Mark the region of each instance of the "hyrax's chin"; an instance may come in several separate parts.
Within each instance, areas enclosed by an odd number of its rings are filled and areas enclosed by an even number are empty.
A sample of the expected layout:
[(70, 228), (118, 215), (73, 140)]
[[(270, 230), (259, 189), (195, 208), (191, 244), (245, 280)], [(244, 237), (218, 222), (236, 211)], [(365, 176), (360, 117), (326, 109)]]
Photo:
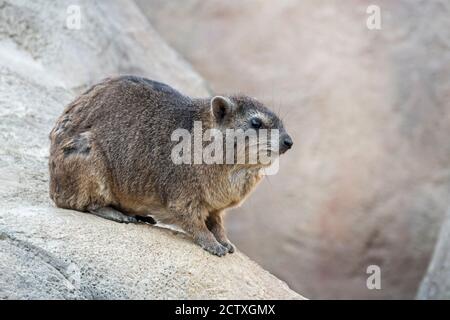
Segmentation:
[(240, 152), (237, 157), (237, 164), (244, 164), (248, 166), (260, 167), (261, 168), (271, 166), (278, 158), (280, 154), (278, 151), (269, 148), (258, 146), (246, 148), (245, 152)]

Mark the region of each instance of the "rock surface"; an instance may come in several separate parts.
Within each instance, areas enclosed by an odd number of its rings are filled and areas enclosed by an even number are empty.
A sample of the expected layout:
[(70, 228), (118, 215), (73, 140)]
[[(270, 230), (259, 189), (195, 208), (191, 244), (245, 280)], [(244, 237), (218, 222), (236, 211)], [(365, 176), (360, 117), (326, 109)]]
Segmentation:
[[(92, 1), (84, 0), (51, 2), (43, 0), (37, 1), (18, 0), (10, 1), (0, 0), (0, 37), (3, 45), (7, 44), (23, 52), (15, 60), (14, 53), (8, 56), (15, 61), (16, 68), (27, 72), (27, 65), (22, 62), (24, 54), (36, 61), (45, 68), (45, 78), (57, 78), (60, 85), (79, 91), (105, 77), (127, 73), (144, 76), (163, 82), (167, 82), (191, 95), (206, 95), (205, 83), (180, 56), (165, 43), (134, 4), (124, 0), (104, 1), (106, 0)], [(71, 18), (74, 14), (73, 7), (78, 8), (80, 20), (79, 30)]]
[[(375, 1), (381, 10), (381, 30), (368, 30), (366, 8), (374, 1), (208, 1), (189, 0), (169, 1), (137, 1), (155, 27), (171, 45), (184, 55), (210, 84), (214, 92), (245, 92), (264, 100), (280, 112), (294, 140), (294, 149), (282, 157), (280, 173), (264, 182), (237, 212), (229, 214), (230, 236), (245, 253), (310, 298), (413, 298), (430, 259), (441, 222), (450, 200), (450, 49), (450, 5), (448, 1)], [(366, 286), (366, 268), (372, 264), (380, 266), (382, 275), (382, 290), (368, 290)]]
[[(113, 298), (160, 299), (174, 298), (187, 299), (213, 298), (244, 299), (300, 299), (300, 295), (239, 252), (220, 258), (208, 254), (181, 234), (143, 224), (126, 225), (104, 220), (88, 214), (55, 208), (48, 196), (48, 134), (57, 117), (79, 89), (106, 76), (119, 73), (136, 73), (170, 83), (184, 92), (199, 95), (208, 94), (203, 81), (175, 52), (166, 45), (129, 1), (15, 1), (0, 1), (0, 270), (0, 299), (109, 299)], [(78, 3), (83, 13), (81, 30), (68, 30), (65, 26), (66, 7)]]
[(418, 299), (441, 299), (450, 300), (450, 211), (449, 209), (444, 223), (442, 226), (435, 250), (427, 272), (419, 288), (417, 296)]

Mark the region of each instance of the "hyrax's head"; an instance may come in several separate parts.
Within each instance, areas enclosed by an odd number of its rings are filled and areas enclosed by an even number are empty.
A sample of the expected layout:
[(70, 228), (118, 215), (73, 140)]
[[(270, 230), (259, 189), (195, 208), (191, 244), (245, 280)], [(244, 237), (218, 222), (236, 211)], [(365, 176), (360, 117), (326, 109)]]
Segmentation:
[[(293, 146), (293, 141), (286, 131), (282, 122), (277, 115), (255, 99), (245, 96), (216, 96), (211, 99), (211, 112), (215, 127), (225, 134), (228, 144), (232, 139), (238, 157), (244, 155), (246, 165), (257, 155), (257, 164), (269, 164), (272, 162), (265, 163), (261, 160), (262, 156), (272, 158), (284, 153)], [(231, 133), (234, 133), (235, 137), (229, 140)]]

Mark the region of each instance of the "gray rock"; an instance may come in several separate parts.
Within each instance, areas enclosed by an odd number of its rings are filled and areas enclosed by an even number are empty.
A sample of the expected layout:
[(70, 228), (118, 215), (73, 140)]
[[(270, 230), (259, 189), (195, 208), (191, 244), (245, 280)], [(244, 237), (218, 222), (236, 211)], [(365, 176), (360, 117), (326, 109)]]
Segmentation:
[(302, 299), (285, 284), (250, 260), (240, 252), (221, 258), (210, 255), (194, 244), (182, 234), (144, 224), (121, 224), (102, 219), (89, 214), (56, 208), (48, 197), (48, 133), (64, 107), (85, 84), (115, 73), (138, 73), (173, 84), (181, 90), (194, 94), (207, 94), (201, 78), (171, 49), (159, 37), (131, 3), (118, 1), (80, 1), (86, 17), (83, 21), (83, 31), (76, 33), (65, 29), (62, 18), (70, 1), (0, 1), (0, 267), (0, 299), (171, 299), (175, 298), (260, 299)]
[[(9, 43), (45, 67), (46, 75), (56, 77), (62, 86), (72, 89), (83, 89), (105, 77), (126, 73), (141, 75), (164, 82), (169, 82), (175, 87), (192, 95), (204, 95), (208, 92), (205, 88), (205, 83), (180, 56), (163, 41), (134, 4), (124, 0), (107, 1), (103, 0), (95, 1), (83, 0), (54, 2), (42, 0), (38, 1), (16, 0), (0, 0), (0, 39), (2, 44)], [(73, 6), (78, 6), (80, 14), (79, 29), (74, 28), (71, 18), (74, 14), (70, 11)]]
[(417, 295), (417, 299), (450, 299), (450, 211), (449, 209), (444, 223), (442, 226), (438, 240), (430, 264), (423, 280), (419, 288)]

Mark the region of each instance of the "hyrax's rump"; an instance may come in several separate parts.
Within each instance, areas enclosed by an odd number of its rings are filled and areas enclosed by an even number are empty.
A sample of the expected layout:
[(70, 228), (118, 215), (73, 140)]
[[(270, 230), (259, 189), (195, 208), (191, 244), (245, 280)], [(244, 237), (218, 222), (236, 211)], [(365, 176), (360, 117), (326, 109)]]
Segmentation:
[[(284, 152), (293, 145), (277, 116), (254, 99), (244, 96), (216, 96), (212, 98), (198, 99), (189, 98), (165, 84), (134, 76), (124, 76), (106, 80), (92, 87), (67, 106), (50, 134), (51, 144), (49, 163), (50, 175), (50, 195), (57, 206), (91, 213), (120, 222), (136, 222), (137, 218), (151, 216), (158, 222), (177, 225), (193, 237), (195, 242), (211, 253), (221, 256), (235, 249), (226, 237), (222, 217), (225, 209), (240, 204), (261, 178), (261, 169), (268, 164), (258, 163), (174, 163), (172, 152), (181, 141), (173, 141), (173, 133), (177, 130), (193, 133), (194, 123), (201, 123), (202, 132), (212, 129), (225, 135), (231, 130), (253, 131), (260, 135), (262, 129), (279, 130), (279, 138), (256, 144), (257, 152), (265, 151), (275, 156)], [(234, 152), (250, 152), (252, 145), (247, 142), (243, 149), (234, 144)]]

